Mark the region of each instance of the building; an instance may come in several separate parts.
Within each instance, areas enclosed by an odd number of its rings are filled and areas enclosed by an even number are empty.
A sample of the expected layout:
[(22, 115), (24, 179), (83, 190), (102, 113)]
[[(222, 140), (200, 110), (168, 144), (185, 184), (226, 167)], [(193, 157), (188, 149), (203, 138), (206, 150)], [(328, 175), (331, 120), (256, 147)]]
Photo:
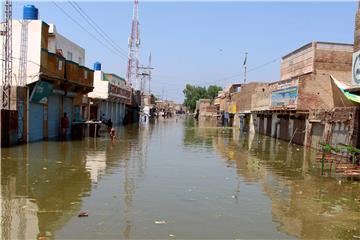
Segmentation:
[(95, 63), (94, 66), (95, 71), (94, 74), (94, 90), (88, 94), (89, 99), (90, 103), (90, 120), (99, 120), (103, 117), (107, 119), (111, 119), (114, 125), (118, 125), (123, 123), (125, 117), (126, 109), (126, 105), (131, 105), (131, 88), (127, 86), (124, 79), (120, 77), (115, 74), (109, 73), (104, 73), (101, 69), (100, 63)]
[[(319, 111), (330, 112), (339, 107), (352, 107), (357, 106), (357, 103), (350, 101), (341, 91), (334, 81), (333, 78), (340, 79), (344, 83), (351, 84), (351, 63), (353, 47), (351, 44), (347, 44), (323, 42), (312, 42), (290, 53), (282, 58), (281, 69), (281, 80), (268, 85), (268, 91), (264, 90), (263, 94), (254, 97), (258, 99), (252, 112), (250, 123), (253, 127), (254, 131), (287, 141), (291, 141), (297, 144), (311, 146), (315, 147), (321, 139), (326, 138), (324, 130), (325, 123), (319, 122), (313, 122), (307, 118), (310, 112)], [(268, 110), (258, 102), (264, 103), (269, 102)], [(314, 134), (322, 137), (312, 137)]]
[[(14, 91), (12, 91), (13, 99), (12, 108), (17, 109), (18, 115), (18, 140), (26, 142), (58, 137), (60, 132), (60, 119), (66, 111), (70, 124), (70, 129), (67, 134), (71, 135), (71, 123), (80, 120), (82, 115), (83, 96), (93, 90), (93, 71), (84, 66), (85, 56), (85, 50), (77, 44), (61, 35), (57, 31), (55, 25), (47, 23), (37, 18), (37, 14), (30, 18), (25, 14), (25, 10), (30, 7), (37, 10), (32, 4), (24, 7), (24, 19), (12, 21), (13, 57), (13, 85)], [(2, 44), (2, 38), (0, 38), (0, 44)]]

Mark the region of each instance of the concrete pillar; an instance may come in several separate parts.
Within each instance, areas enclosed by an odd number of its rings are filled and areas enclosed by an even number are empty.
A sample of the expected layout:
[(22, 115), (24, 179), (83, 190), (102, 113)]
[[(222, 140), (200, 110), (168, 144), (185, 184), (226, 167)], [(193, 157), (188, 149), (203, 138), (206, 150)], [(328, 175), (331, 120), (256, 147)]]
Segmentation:
[(304, 146), (309, 147), (311, 147), (311, 137), (312, 123), (308, 121), (310, 120), (306, 119), (306, 124), (305, 135), (305, 139)]
[(250, 114), (250, 117), (249, 130), (250, 133), (254, 133), (256, 132), (255, 128), (256, 130), (255, 121), (256, 123), (256, 118), (255, 114)]
[(291, 119), (290, 117), (289, 122), (289, 139), (291, 139), (293, 135), (293, 131), (295, 130), (294, 127), (294, 119)]

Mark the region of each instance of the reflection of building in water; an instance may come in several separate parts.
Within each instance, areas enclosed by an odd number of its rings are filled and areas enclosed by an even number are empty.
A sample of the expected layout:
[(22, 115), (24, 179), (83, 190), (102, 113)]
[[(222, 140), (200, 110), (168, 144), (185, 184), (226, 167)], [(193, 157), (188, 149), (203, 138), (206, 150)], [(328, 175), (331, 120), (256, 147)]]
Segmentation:
[(79, 147), (74, 143), (40, 142), (25, 146), (20, 146), (6, 150), (2, 149), (2, 160), (6, 159), (6, 165), (2, 164), (1, 172), (2, 180), (2, 216), (5, 220), (1, 222), (2, 228), (2, 239), (35, 239), (42, 236), (53, 236), (55, 231), (60, 229), (74, 216), (78, 213), (81, 207), (81, 198), (83, 194), (90, 191), (90, 180), (89, 175), (85, 168), (85, 164), (81, 155), (78, 151)]
[(92, 183), (98, 183), (99, 178), (101, 173), (105, 173), (104, 172), (106, 168), (106, 155), (104, 151), (103, 152), (97, 151), (93, 151), (95, 152), (88, 152), (85, 157), (86, 159), (86, 169), (90, 172), (90, 176)]
[[(151, 134), (153, 126), (152, 124), (146, 124), (137, 129), (125, 129), (123, 137), (127, 139), (129, 137), (130, 139), (135, 138), (136, 145), (129, 145), (129, 151), (130, 155), (128, 160), (126, 160), (123, 167), (124, 169), (124, 187), (123, 191), (124, 201), (124, 214), (123, 214), (125, 222), (123, 232), (123, 237), (127, 239), (131, 238), (132, 220), (132, 216), (133, 203), (135, 194), (136, 186), (136, 180), (144, 175), (145, 170), (147, 166), (148, 150), (151, 139)], [(136, 135), (133, 133), (136, 132)]]
[[(339, 184), (337, 179), (321, 177), (313, 174), (309, 160), (310, 153), (303, 149), (268, 137), (256, 135), (244, 135), (239, 139), (230, 132), (226, 135), (219, 130), (218, 135), (213, 138), (213, 146), (226, 160), (227, 166), (236, 166), (236, 173), (247, 182), (257, 182), (261, 184), (263, 192), (271, 199), (271, 212), (274, 221), (279, 223), (278, 230), (299, 238), (322, 239), (332, 239), (337, 238), (350, 239), (359, 234), (360, 210), (359, 205), (356, 199), (360, 196), (360, 189), (350, 183), (344, 182)], [(339, 222), (345, 223), (339, 226)], [(250, 150), (246, 147), (250, 145)], [(211, 131), (210, 135), (215, 134)]]
[(39, 232), (37, 215), (38, 209), (37, 205), (29, 199), (22, 197), (16, 197), (16, 177), (9, 177), (2, 180), (1, 213), (1, 228), (2, 230), (1, 239), (36, 239)]

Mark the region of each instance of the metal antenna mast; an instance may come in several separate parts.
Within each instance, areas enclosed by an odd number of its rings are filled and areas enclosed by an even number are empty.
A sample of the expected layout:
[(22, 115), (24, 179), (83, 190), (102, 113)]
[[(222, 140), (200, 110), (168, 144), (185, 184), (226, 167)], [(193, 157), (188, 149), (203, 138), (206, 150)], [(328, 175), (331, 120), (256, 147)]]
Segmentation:
[(21, 35), (20, 54), (20, 63), (18, 75), (18, 79), (17, 85), (20, 86), (24, 86), (26, 85), (27, 69), (27, 62), (28, 42), (28, 26), (29, 22), (28, 20), (24, 20), (20, 23), (22, 24), (21, 29)]
[(2, 103), (0, 107), (3, 109), (10, 109), (10, 93), (12, 82), (12, 0), (5, 0), (3, 8), (4, 12), (3, 19), (4, 17), (3, 28), (1, 34), (3, 37), (3, 43), (2, 54), (3, 58), (2, 65), (2, 84), (1, 88), (2, 94)]
[(138, 0), (134, 0), (134, 3), (133, 14), (131, 32), (128, 43), (129, 45), (128, 59), (127, 74), (127, 82), (129, 85), (132, 84), (136, 91), (140, 89), (140, 85), (139, 66), (139, 58), (140, 42), (139, 31), (138, 10)]

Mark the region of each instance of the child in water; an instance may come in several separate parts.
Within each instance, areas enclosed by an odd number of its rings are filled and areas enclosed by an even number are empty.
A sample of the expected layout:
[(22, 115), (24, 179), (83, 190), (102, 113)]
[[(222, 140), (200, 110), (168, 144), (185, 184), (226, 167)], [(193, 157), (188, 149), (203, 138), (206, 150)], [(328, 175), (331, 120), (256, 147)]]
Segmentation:
[(117, 139), (116, 133), (114, 128), (111, 128), (110, 132), (109, 133), (111, 140), (114, 141)]

